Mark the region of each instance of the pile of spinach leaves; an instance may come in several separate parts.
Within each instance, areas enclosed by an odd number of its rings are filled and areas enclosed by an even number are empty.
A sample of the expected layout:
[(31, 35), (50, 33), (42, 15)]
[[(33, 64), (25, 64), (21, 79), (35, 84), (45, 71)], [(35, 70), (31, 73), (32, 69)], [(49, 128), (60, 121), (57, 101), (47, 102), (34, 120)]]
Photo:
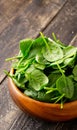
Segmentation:
[(72, 46), (63, 44), (60, 40), (57, 39), (54, 33), (52, 33), (53, 39), (53, 40), (45, 36), (41, 33), (40, 32), (40, 36), (38, 38), (34, 39), (25, 39), (20, 41), (20, 50), (18, 55), (14, 57), (6, 59), (7, 61), (10, 60), (14, 60), (13, 64), (12, 62), (12, 67), (14, 70), (14, 74), (9, 74), (6, 72), (8, 76), (10, 76), (13, 80), (14, 82), (21, 91), (28, 96), (36, 100), (52, 103), (59, 103), (61, 104), (61, 108), (63, 108), (63, 104), (66, 102), (71, 102), (69, 101), (77, 100), (77, 47)]

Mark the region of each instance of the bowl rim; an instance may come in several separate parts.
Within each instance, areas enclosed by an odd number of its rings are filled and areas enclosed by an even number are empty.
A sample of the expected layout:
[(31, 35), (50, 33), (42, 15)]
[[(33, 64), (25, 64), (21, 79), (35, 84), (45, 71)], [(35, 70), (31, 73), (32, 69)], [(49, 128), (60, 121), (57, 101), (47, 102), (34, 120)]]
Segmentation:
[[(28, 96), (19, 90), (18, 88), (12, 79), (9, 77), (10, 82), (12, 86), (18, 94), (20, 94), (23, 98), (27, 98), (27, 99), (39, 104), (40, 104), (40, 103), (50, 107), (50, 106), (55, 107), (55, 106), (60, 108), (60, 105), (62, 105), (58, 103), (54, 104), (56, 103), (50, 103), (37, 100), (34, 99)], [(70, 107), (76, 103), (77, 103), (77, 100), (73, 100), (75, 101), (68, 102), (63, 104), (64, 107), (66, 107), (70, 105)], [(14, 70), (15, 69), (11, 68), (10, 73), (11, 74), (13, 74)], [(64, 109), (64, 108), (63, 107), (63, 109)]]

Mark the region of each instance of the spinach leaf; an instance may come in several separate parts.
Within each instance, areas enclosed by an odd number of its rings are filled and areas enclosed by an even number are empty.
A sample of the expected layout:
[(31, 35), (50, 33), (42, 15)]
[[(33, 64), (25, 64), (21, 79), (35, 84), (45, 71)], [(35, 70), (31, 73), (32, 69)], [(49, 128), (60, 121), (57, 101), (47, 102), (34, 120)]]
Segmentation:
[(42, 48), (44, 43), (41, 37), (38, 38), (34, 40), (33, 40), (31, 48), (29, 54), (28, 58), (36, 57), (36, 53), (37, 55), (40, 51), (41, 53)]
[(37, 63), (34, 63), (34, 67), (38, 69), (43, 70), (45, 69), (45, 65)]
[(49, 42), (48, 45), (50, 49), (49, 49), (45, 46), (43, 47), (42, 52), (45, 59), (50, 62), (53, 62), (63, 58), (63, 52), (61, 48), (55, 44)]
[[(19, 83), (24, 84), (28, 81), (25, 76), (24, 74), (20, 73), (15, 73), (14, 78), (18, 80)], [(22, 85), (21, 84), (21, 86), (22, 86)]]
[(42, 49), (42, 51), (44, 58), (48, 61), (52, 62), (60, 59), (63, 58), (63, 52), (61, 48), (54, 42), (47, 41), (42, 33), (40, 33), (43, 40), (45, 44), (45, 45)]
[(33, 41), (33, 47), (38, 47), (36, 46), (41, 47), (44, 45), (44, 41), (43, 41), (42, 37), (39, 37), (34, 40)]
[(73, 100), (77, 100), (77, 83), (74, 83), (74, 93), (72, 99), (71, 97), (71, 102)]
[(60, 64), (60, 67), (63, 68), (65, 67), (63, 61), (65, 60), (63, 59), (64, 58), (60, 59), (55, 62), (50, 63), (50, 66), (54, 69), (58, 69), (57, 64)]
[(71, 45), (67, 46), (67, 47), (63, 49), (64, 53), (64, 56), (67, 58), (71, 57), (76, 54), (77, 50), (77, 48), (73, 46), (69, 46)]
[(43, 56), (41, 52), (37, 53), (39, 54), (36, 54), (35, 60), (39, 63), (45, 65), (50, 65), (50, 64)]
[(51, 72), (48, 76), (49, 82), (47, 86), (52, 86), (61, 75), (62, 74), (58, 71), (55, 71)]
[(29, 52), (32, 45), (32, 41), (33, 43), (32, 39), (23, 39), (25, 40), (21, 40), (20, 43), (20, 51), (22, 52), (23, 56), (27, 56)]
[(77, 65), (75, 65), (73, 69), (73, 73), (76, 78), (77, 76)]
[(65, 62), (63, 62), (66, 67), (67, 65), (71, 67), (73, 67), (75, 62), (75, 56), (68, 58), (63, 61)]
[(65, 77), (63, 74), (56, 82), (56, 86), (58, 90), (60, 93), (61, 94), (65, 94), (65, 97), (69, 98), (70, 99), (71, 99), (74, 93), (74, 86), (73, 82), (69, 77)]
[(44, 88), (44, 85), (45, 87), (48, 83), (48, 77), (41, 71), (37, 69), (33, 69), (35, 70), (33, 71), (28, 75), (29, 77), (29, 85), (34, 89), (37, 91), (38, 91)]
[(17, 79), (13, 77), (14, 78), (12, 78), (17, 87), (21, 88), (21, 89), (25, 90), (25, 84), (24, 83), (20, 83)]
[(75, 67), (73, 69), (74, 80), (77, 81), (77, 65), (75, 65)]
[(39, 91), (38, 93), (38, 97), (37, 97), (39, 101), (50, 102), (51, 102), (51, 99), (53, 95), (49, 94), (51, 93), (47, 94), (46, 93), (43, 89), (43, 91)]
[(26, 68), (30, 68), (29, 67), (32, 63), (34, 60), (32, 57), (31, 59), (27, 59), (23, 61), (21, 62), (23, 63), (18, 63), (18, 67), (16, 73), (26, 73), (24, 72), (28, 69)]
[(29, 88), (25, 90), (24, 93), (26, 95), (34, 99), (37, 99), (38, 94), (37, 91), (33, 90), (34, 89), (29, 89)]

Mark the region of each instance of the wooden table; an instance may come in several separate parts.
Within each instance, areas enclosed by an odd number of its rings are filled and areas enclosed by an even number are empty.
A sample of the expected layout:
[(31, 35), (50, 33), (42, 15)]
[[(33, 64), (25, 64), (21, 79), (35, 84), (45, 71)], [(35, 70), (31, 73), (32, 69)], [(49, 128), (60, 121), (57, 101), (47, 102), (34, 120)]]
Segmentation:
[(27, 38), (27, 37), (32, 38), (38, 37), (39, 36), (39, 32), (42, 31), (46, 36), (50, 36), (51, 38), (51, 33), (54, 32), (60, 40), (66, 44), (72, 43), (71, 44), (77, 45), (77, 0), (0, 0), (0, 130), (77, 130), (77, 119), (65, 122), (47, 122), (43, 120), (33, 117), (27, 113), (24, 114), (14, 103), (10, 97), (7, 85), (7, 78), (3, 71), (5, 69), (9, 70), (11, 67), (11, 63), (5, 62), (5, 59), (12, 56), (17, 54), (18, 52), (20, 39)]

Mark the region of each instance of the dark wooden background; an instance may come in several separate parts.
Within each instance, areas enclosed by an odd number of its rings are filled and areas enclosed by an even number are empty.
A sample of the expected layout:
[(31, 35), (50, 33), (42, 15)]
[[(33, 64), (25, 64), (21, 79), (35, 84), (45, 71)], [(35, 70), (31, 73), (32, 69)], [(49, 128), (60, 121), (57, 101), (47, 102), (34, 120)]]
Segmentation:
[(46, 36), (50, 36), (51, 38), (51, 33), (54, 32), (60, 40), (66, 44), (72, 44), (76, 46), (77, 46), (77, 0), (0, 0), (0, 130), (77, 130), (77, 119), (65, 122), (47, 122), (43, 120), (33, 117), (27, 113), (23, 113), (14, 103), (11, 98), (9, 94), (7, 82), (7, 78), (3, 71), (5, 69), (10, 70), (11, 66), (11, 62), (5, 62), (5, 59), (9, 57), (13, 56), (17, 54), (19, 49), (19, 40), (25, 38), (29, 37), (30, 38), (35, 38), (39, 36), (39, 32), (42, 31)]

